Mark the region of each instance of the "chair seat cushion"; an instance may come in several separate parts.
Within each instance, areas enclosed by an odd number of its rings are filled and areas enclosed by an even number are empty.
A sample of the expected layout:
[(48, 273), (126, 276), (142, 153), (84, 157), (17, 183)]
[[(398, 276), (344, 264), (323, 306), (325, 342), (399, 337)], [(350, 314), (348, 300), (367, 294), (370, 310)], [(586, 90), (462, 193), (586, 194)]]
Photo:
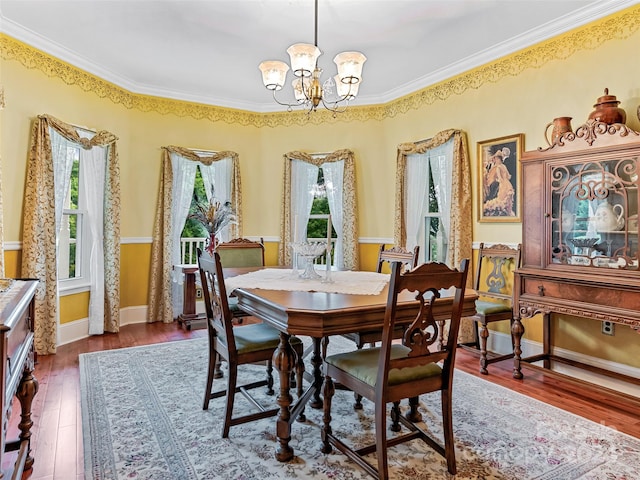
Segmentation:
[[(248, 353), (263, 350), (276, 350), (280, 340), (279, 331), (264, 323), (257, 323), (244, 326), (235, 326), (233, 330), (236, 344), (236, 348), (239, 354)], [(293, 335), (289, 340), (292, 345), (300, 344), (301, 340)]]
[[(373, 386), (376, 384), (380, 351), (380, 347), (362, 349), (351, 352), (333, 355), (326, 358), (325, 362), (334, 366), (348, 373), (361, 381)], [(395, 385), (408, 382), (412, 382), (431, 377), (441, 375), (441, 366), (433, 362), (422, 366), (399, 369), (395, 368), (389, 371), (389, 377), (388, 381), (389, 385)], [(391, 359), (406, 357), (411, 350), (402, 345), (394, 344), (391, 349)]]
[(476, 300), (475, 305), (477, 313), (485, 315), (498, 313), (509, 312), (513, 311), (511, 305), (506, 302), (494, 301), (480, 300)]

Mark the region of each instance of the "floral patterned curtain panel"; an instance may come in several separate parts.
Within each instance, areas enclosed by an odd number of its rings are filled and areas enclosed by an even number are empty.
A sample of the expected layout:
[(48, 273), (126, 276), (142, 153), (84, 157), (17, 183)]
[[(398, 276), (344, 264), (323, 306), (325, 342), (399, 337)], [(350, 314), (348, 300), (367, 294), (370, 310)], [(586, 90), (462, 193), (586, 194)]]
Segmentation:
[(35, 349), (38, 354), (51, 354), (56, 352), (58, 312), (58, 302), (56, 245), (55, 216), (55, 207), (51, 200), (55, 198), (55, 187), (52, 148), (49, 128), (53, 129), (65, 138), (87, 150), (95, 146), (108, 147), (107, 169), (104, 199), (104, 332), (118, 332), (120, 323), (120, 176), (115, 134), (100, 130), (92, 138), (81, 138), (75, 127), (48, 115), (40, 115), (35, 120), (32, 128), (26, 180), (22, 242), (23, 246), (21, 276), (28, 278), (36, 278), (40, 281), (36, 294), (35, 311)]
[(358, 243), (355, 165), (354, 155), (352, 151), (345, 149), (335, 151), (329, 154), (320, 156), (314, 156), (298, 151), (286, 153), (284, 159), (283, 197), (282, 202), (283, 208), (281, 220), (281, 239), (279, 247), (279, 265), (292, 265), (291, 251), (287, 248), (288, 239), (292, 239), (291, 188), (291, 160), (298, 160), (304, 161), (319, 167), (323, 164), (331, 162), (344, 161), (343, 186), (343, 220), (342, 224), (343, 260), (345, 270), (357, 270), (359, 266), (359, 256)]
[(207, 165), (220, 160), (231, 158), (233, 163), (232, 171), (230, 199), (234, 210), (237, 214), (237, 223), (230, 226), (232, 238), (242, 237), (242, 196), (238, 154), (230, 151), (217, 152), (209, 156), (201, 156), (192, 150), (187, 148), (176, 146), (163, 147), (162, 158), (162, 175), (158, 198), (156, 215), (154, 227), (151, 262), (151, 272), (147, 322), (150, 323), (161, 321), (165, 323), (170, 323), (174, 321), (172, 295), (172, 271), (173, 267), (172, 254), (173, 242), (171, 233), (172, 229), (172, 196), (173, 175), (171, 159), (172, 152), (189, 160)]

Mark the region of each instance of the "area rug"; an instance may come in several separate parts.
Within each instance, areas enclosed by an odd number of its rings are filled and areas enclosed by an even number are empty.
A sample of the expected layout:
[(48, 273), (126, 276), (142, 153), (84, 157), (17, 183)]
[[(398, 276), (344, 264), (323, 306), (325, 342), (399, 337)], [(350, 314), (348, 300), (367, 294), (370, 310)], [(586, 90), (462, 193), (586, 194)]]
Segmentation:
[[(228, 439), (221, 439), (223, 398), (212, 401), (208, 411), (202, 410), (207, 358), (207, 339), (201, 338), (147, 346), (84, 354), (79, 357), (86, 480), (130, 479), (169, 480), (224, 479), (248, 480), (283, 479), (364, 479), (369, 477), (338, 451), (325, 455), (320, 452), (321, 410), (306, 409), (307, 422), (293, 424), (291, 445), (296, 455), (289, 464), (275, 461), (275, 418), (232, 427)], [(444, 460), (420, 440), (389, 449), (390, 477), (396, 479), (457, 479), (570, 480), (579, 479), (640, 480), (640, 440), (550, 406), (457, 370), (454, 379), (454, 404), (453, 408), (458, 474), (454, 477), (448, 474)], [(373, 404), (366, 402), (362, 411), (353, 411), (353, 393), (338, 390), (332, 411), (334, 432), (341, 432), (348, 441), (360, 444), (373, 438)], [(421, 408), (427, 428), (440, 436), (439, 394), (421, 396)], [(264, 366), (247, 366), (241, 375), (264, 376)], [(250, 408), (238, 394), (235, 408)], [(340, 349), (341, 338), (328, 347)], [(265, 394), (262, 400), (267, 403), (276, 401)]]

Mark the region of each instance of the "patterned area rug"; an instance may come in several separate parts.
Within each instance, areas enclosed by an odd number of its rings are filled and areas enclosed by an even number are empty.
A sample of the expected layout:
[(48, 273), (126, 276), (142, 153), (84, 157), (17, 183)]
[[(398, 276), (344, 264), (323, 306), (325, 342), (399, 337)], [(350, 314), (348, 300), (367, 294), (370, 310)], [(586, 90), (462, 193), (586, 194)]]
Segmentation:
[[(208, 411), (202, 411), (202, 405), (207, 359), (207, 339), (199, 339), (80, 355), (84, 444), (86, 480), (129, 479), (175, 480), (206, 479), (364, 479), (369, 477), (339, 452), (326, 455), (319, 452), (322, 411), (306, 408), (307, 422), (294, 424), (291, 443), (296, 455), (293, 461), (283, 464), (274, 459), (275, 423), (273, 418), (232, 427), (228, 439), (221, 439), (223, 398), (212, 401)], [(457, 370), (454, 380), (454, 415), (458, 476), (448, 475), (444, 459), (419, 440), (390, 449), (389, 460), (391, 479), (506, 479), (565, 480), (582, 479), (625, 480), (640, 479), (640, 440), (560, 410)], [(353, 393), (338, 390), (332, 411), (334, 432), (342, 432), (347, 440), (357, 443), (368, 442), (373, 436), (373, 405), (365, 401), (365, 410), (353, 411)], [(421, 396), (421, 409), (428, 429), (439, 433), (439, 394)], [(248, 366), (242, 371), (251, 376), (264, 375), (264, 366)], [(337, 339), (329, 345), (329, 352), (340, 350), (342, 339)], [(238, 394), (235, 408), (250, 408)], [(264, 395), (265, 404), (276, 399)]]

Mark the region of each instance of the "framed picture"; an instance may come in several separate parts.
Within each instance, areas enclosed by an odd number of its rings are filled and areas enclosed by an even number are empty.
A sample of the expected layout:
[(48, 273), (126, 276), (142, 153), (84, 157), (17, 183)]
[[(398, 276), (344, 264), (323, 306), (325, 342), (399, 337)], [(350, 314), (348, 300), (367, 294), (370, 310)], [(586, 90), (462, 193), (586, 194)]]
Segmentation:
[(520, 133), (490, 140), (478, 142), (479, 188), (479, 222), (521, 222), (521, 171), (520, 160), (523, 152), (524, 134)]

